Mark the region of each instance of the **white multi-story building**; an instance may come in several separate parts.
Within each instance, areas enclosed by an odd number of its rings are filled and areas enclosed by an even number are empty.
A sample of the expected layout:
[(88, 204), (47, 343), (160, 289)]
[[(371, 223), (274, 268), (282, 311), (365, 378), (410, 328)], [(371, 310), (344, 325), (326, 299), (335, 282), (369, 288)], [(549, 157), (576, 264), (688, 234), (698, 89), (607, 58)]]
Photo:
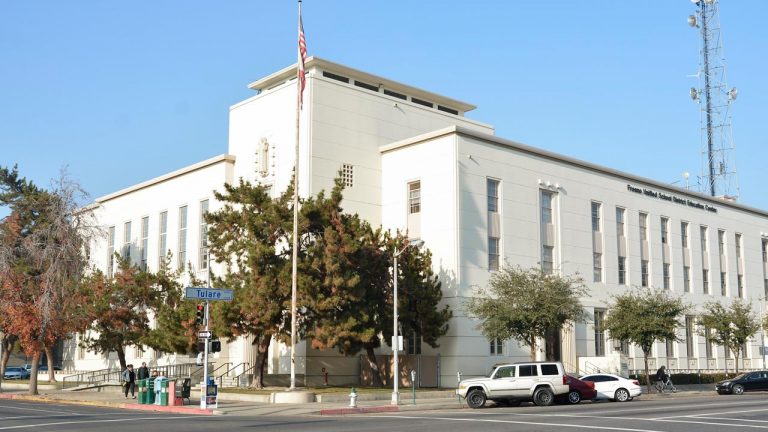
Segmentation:
[[(594, 321), (576, 324), (543, 341), (539, 356), (561, 358), (571, 369), (589, 364), (605, 364), (604, 359), (617, 355), (626, 368), (640, 367), (643, 353), (634, 346), (618, 346), (600, 327), (610, 296), (635, 286), (649, 286), (671, 290), (699, 309), (706, 301), (742, 298), (752, 301), (755, 312), (761, 309), (768, 282), (768, 212), (498, 138), (492, 126), (464, 117), (474, 106), (314, 57), (306, 63), (308, 74), (300, 120), (299, 192), (303, 197), (330, 189), (340, 170), (346, 183), (343, 208), (387, 229), (408, 229), (410, 237), (422, 239), (433, 254), (434, 269), (442, 281), (444, 302), (454, 311), (449, 330), (436, 350), (411, 339), (407, 350), (439, 361), (438, 368), (424, 368), (423, 373), (435, 377), (421, 382), (453, 386), (458, 371), (466, 375), (484, 374), (496, 362), (527, 359), (529, 352), (514, 341), (488, 341), (477, 329), (477, 321), (466, 316), (464, 303), (501, 265), (540, 266), (547, 271), (584, 276), (591, 295), (581, 300)], [(109, 236), (91, 249), (94, 263), (109, 273), (112, 252), (130, 253), (131, 259), (155, 271), (163, 251), (172, 250), (177, 267), (190, 263), (202, 279), (207, 273), (202, 212), (219, 208), (211, 192), (239, 179), (271, 185), (274, 195), (285, 189), (292, 175), (296, 128), (296, 66), (288, 67), (249, 85), (258, 94), (231, 107), (228, 153), (97, 199), (98, 217)], [(698, 333), (691, 315), (679, 331), (682, 342), (659, 343), (654, 348), (652, 366), (664, 364), (673, 369), (733, 368), (721, 347), (712, 346)], [(302, 343), (297, 347), (298, 373), (319, 377), (321, 369), (354, 383), (360, 375), (360, 359), (340, 360), (335, 352), (319, 352)], [(227, 345), (216, 361), (252, 362), (254, 356), (249, 339), (243, 339)], [(273, 343), (268, 370), (273, 376), (289, 372), (289, 348)], [(79, 370), (106, 367), (111, 360), (80, 351), (69, 356)], [(742, 368), (763, 366), (760, 336), (746, 348)], [(175, 361), (167, 356), (157, 359), (137, 349), (135, 353), (157, 362)]]

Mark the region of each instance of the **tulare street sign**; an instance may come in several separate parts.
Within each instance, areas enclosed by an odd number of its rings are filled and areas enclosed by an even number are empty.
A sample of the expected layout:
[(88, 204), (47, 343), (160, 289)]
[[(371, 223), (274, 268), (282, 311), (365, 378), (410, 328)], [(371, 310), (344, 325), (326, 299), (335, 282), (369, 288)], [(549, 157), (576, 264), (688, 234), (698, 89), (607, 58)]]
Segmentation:
[(186, 287), (185, 298), (188, 299), (195, 299), (213, 301), (233, 301), (233, 290), (229, 289), (201, 288), (202, 287)]

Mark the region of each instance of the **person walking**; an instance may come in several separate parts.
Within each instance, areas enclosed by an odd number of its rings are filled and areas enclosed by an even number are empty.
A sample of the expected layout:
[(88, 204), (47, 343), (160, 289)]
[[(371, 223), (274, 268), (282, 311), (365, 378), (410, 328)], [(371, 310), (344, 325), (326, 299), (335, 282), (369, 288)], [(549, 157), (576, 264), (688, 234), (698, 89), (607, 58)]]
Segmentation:
[(124, 384), (125, 394), (125, 398), (128, 398), (129, 389), (131, 394), (132, 399), (136, 399), (135, 392), (136, 374), (133, 369), (133, 364), (128, 364), (126, 368), (122, 373), (122, 377)]
[(142, 362), (142, 364), (140, 368), (138, 368), (137, 375), (137, 380), (141, 380), (149, 378), (149, 370), (146, 364), (146, 362)]

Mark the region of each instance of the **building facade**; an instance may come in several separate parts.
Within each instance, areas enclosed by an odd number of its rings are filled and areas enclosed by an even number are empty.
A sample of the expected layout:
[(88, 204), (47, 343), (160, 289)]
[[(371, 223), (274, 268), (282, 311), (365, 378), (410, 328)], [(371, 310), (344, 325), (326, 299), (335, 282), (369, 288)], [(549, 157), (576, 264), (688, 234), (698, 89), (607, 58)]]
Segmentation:
[[(454, 311), (449, 330), (436, 349), (423, 345), (421, 355), (439, 359), (435, 382), (443, 386), (455, 385), (457, 371), (465, 376), (485, 374), (496, 362), (528, 359), (529, 352), (514, 341), (489, 341), (477, 331), (477, 320), (466, 316), (464, 304), (477, 288), (486, 284), (491, 273), (506, 265), (541, 266), (545, 271), (583, 275), (591, 295), (581, 300), (593, 321), (578, 323), (542, 341), (539, 358), (560, 358), (572, 371), (617, 355), (625, 368), (641, 367), (642, 351), (613, 342), (600, 325), (611, 296), (638, 285), (662, 288), (680, 295), (698, 311), (706, 301), (742, 298), (752, 302), (754, 311), (762, 310), (768, 282), (768, 212), (748, 207), (496, 137), (492, 126), (465, 117), (472, 105), (314, 57), (307, 61), (308, 77), (300, 119), (299, 194), (306, 196), (330, 189), (340, 170), (346, 185), (343, 207), (377, 226), (408, 231), (411, 237), (422, 239), (433, 254), (434, 269), (442, 282), (444, 302)], [(172, 251), (175, 266), (191, 266), (203, 280), (208, 270), (202, 212), (219, 208), (212, 191), (239, 179), (269, 185), (275, 196), (289, 184), (294, 163), (296, 70), (293, 65), (249, 85), (258, 94), (231, 107), (228, 153), (97, 199), (99, 221), (109, 235), (91, 248), (94, 264), (108, 273), (114, 264), (109, 257), (116, 251), (130, 254), (132, 260), (155, 271), (165, 251)], [(722, 348), (706, 343), (689, 316), (679, 334), (682, 342), (657, 343), (651, 364), (677, 369), (733, 368)], [(297, 348), (298, 374), (318, 375), (323, 368), (353, 384), (360, 374), (360, 359), (342, 359), (334, 352), (318, 352), (302, 342)], [(252, 362), (255, 357), (247, 337), (226, 346), (217, 356), (218, 362)], [(275, 376), (289, 372), (290, 348), (273, 343), (267, 371)], [(111, 360), (80, 352), (69, 356), (77, 370), (107, 367)], [(763, 367), (761, 334), (746, 347), (742, 367)], [(157, 363), (181, 360), (160, 354)], [(154, 356), (137, 349), (136, 355)]]

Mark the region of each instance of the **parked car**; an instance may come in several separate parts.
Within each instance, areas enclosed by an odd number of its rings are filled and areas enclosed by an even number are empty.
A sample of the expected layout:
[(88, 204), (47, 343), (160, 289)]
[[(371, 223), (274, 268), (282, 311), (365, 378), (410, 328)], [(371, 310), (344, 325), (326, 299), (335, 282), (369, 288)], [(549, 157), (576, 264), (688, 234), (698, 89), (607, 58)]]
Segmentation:
[[(47, 372), (48, 370), (48, 366), (46, 365), (41, 365), (39, 366), (38, 367), (38, 372)], [(63, 368), (59, 365), (54, 365), (54, 371), (61, 371), (62, 369)]]
[(557, 396), (569, 394), (569, 387), (562, 363), (550, 361), (543, 362), (529, 362), (509, 364), (503, 364), (496, 367), (489, 377), (467, 379), (460, 382), (456, 393), (466, 399), (468, 406), (472, 408), (481, 408), (488, 399), (503, 405), (519, 405), (521, 401), (532, 401), (537, 405), (551, 405)]
[[(42, 365), (38, 365), (38, 372), (47, 372), (48, 368), (46, 364), (40, 364)], [(23, 367), (26, 371), (31, 373), (32, 368), (32, 364), (24, 364)], [(55, 365), (54, 367), (54, 371), (61, 371), (62, 369), (63, 368), (59, 365)]]
[(615, 401), (624, 402), (629, 401), (642, 394), (642, 389), (637, 380), (633, 380), (621, 377), (617, 375), (604, 373), (585, 375), (580, 378), (583, 381), (589, 381), (593, 383), (597, 392), (596, 399), (607, 399)]
[(742, 394), (746, 391), (763, 391), (768, 390), (768, 371), (756, 371), (752, 372), (744, 373), (733, 378), (717, 382), (714, 389), (720, 394), (734, 394), (738, 395)]
[(572, 375), (568, 375), (567, 380), (569, 387), (569, 391), (566, 395), (558, 397), (558, 403), (579, 404), (583, 399), (590, 400), (597, 398), (597, 391), (595, 388), (594, 382), (590, 381), (583, 381)]
[(5, 371), (3, 375), (4, 379), (10, 380), (19, 379), (19, 380), (24, 379), (28, 379), (30, 375), (28, 371), (27, 371), (22, 367), (6, 367)]

